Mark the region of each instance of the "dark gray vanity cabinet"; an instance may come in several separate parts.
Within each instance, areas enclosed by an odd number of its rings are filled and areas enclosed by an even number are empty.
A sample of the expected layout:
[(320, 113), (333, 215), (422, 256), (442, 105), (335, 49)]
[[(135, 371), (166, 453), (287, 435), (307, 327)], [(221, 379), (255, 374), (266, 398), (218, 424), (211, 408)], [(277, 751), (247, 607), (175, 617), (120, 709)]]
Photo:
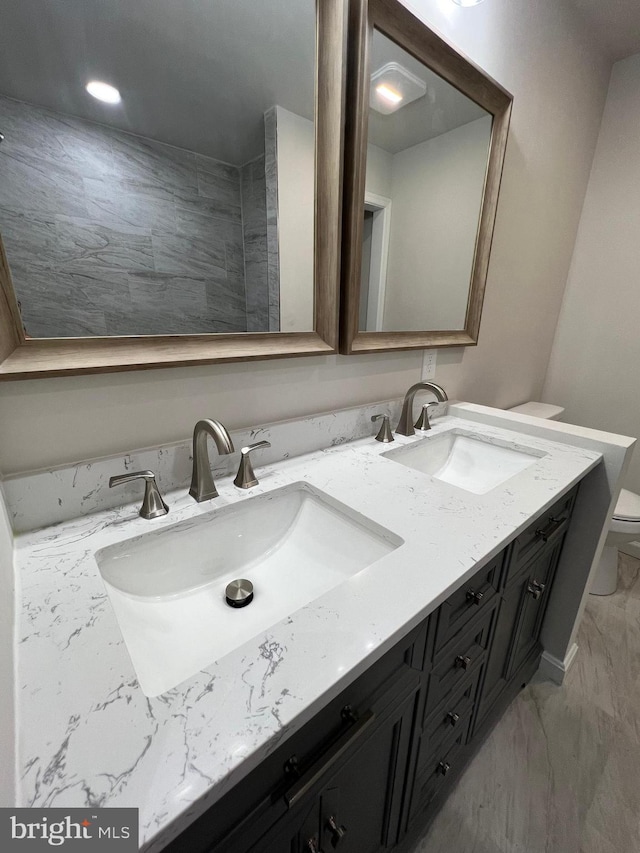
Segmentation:
[(530, 524), (506, 550), (502, 592), (494, 635), (482, 685), (474, 725), (475, 731), (482, 731), (487, 721), (492, 722), (492, 713), (512, 682), (517, 682), (519, 675), (532, 660), (537, 661), (542, 650), (539, 640), (545, 610), (575, 499), (577, 488), (551, 506), (549, 511)]
[[(394, 704), (380, 720), (365, 717), (360, 719), (369, 730), (354, 739), (334, 773), (319, 771), (319, 779), (314, 789), (303, 795), (306, 805), (300, 815), (299, 826), (291, 838), (284, 838), (284, 847), (274, 848), (287, 853), (307, 853), (321, 850), (327, 853), (337, 847), (342, 853), (376, 853), (394, 848), (398, 836), (399, 820), (416, 697), (415, 691), (399, 705)], [(269, 836), (282, 837), (277, 829), (252, 848), (252, 853), (261, 853), (265, 849), (271, 849)]]
[(435, 814), (463, 769), (511, 700), (537, 669), (542, 649), (539, 639), (543, 618), (575, 498), (575, 490), (557, 502), (454, 593), (440, 607), (288, 739), (168, 847), (164, 853), (321, 853), (378, 853), (404, 850)]

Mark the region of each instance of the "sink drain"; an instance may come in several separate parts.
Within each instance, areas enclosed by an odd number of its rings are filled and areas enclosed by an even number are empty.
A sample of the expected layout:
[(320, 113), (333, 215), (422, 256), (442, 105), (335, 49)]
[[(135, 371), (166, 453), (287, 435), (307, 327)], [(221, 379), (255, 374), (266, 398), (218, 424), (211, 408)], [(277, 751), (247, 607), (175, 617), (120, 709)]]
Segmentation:
[(230, 606), (236, 608), (240, 608), (249, 605), (253, 599), (254, 595), (253, 590), (253, 584), (248, 579), (235, 579), (228, 584), (225, 590), (226, 603)]

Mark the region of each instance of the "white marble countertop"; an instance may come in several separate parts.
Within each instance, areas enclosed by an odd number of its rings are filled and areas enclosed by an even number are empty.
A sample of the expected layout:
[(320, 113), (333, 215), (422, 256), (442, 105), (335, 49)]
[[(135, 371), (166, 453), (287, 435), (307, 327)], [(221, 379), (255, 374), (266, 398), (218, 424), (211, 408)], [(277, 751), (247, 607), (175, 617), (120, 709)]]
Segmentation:
[[(541, 512), (600, 462), (600, 453), (450, 416), (437, 419), (428, 437), (397, 438), (392, 446), (368, 438), (257, 468), (260, 485), (244, 493), (234, 487), (230, 478), (217, 481), (220, 498), (198, 506), (183, 491), (167, 494), (171, 514), (151, 522), (137, 517), (138, 504), (108, 510), (16, 538), (19, 608), (17, 664), (20, 806), (130, 806), (140, 808), (141, 850), (158, 851), (272, 751), (284, 737), (301, 726), (419, 622)], [(299, 481), (307, 482), (404, 539), (404, 545), (167, 693), (151, 700), (141, 692), (93, 554), (100, 548)], [(494, 439), (513, 441), (545, 453), (532, 466), (486, 494), (477, 496), (379, 456), (382, 452), (418, 441), (427, 441), (456, 426)], [(389, 597), (389, 589), (400, 581), (412, 589), (412, 597)]]

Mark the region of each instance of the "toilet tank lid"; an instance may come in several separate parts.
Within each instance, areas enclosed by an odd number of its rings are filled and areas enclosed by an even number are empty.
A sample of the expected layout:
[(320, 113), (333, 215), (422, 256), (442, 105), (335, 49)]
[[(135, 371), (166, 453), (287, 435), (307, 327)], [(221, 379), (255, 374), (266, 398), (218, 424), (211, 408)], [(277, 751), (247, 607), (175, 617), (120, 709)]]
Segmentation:
[(613, 517), (619, 520), (634, 521), (640, 521), (640, 496), (630, 491), (622, 488), (613, 515)]
[(565, 411), (564, 407), (557, 406), (552, 404), (531, 401), (509, 409), (511, 411), (531, 416), (546, 419), (558, 419)]

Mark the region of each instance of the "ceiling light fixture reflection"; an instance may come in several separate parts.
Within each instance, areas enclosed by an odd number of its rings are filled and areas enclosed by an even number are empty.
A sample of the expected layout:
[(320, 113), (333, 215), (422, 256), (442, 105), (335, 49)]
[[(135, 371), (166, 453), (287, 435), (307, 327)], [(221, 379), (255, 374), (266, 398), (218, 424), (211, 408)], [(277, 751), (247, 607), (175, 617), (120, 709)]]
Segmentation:
[(425, 95), (427, 87), (425, 81), (397, 62), (388, 62), (373, 72), (371, 76), (370, 107), (383, 115), (390, 114)]
[(389, 87), (383, 84), (381, 84), (376, 87), (376, 91), (379, 95), (387, 100), (393, 104), (399, 104), (403, 100), (403, 96)]
[(112, 104), (117, 104), (121, 102), (121, 96), (118, 90), (109, 84), (98, 81), (91, 81), (85, 87), (87, 92), (95, 98), (105, 103)]

